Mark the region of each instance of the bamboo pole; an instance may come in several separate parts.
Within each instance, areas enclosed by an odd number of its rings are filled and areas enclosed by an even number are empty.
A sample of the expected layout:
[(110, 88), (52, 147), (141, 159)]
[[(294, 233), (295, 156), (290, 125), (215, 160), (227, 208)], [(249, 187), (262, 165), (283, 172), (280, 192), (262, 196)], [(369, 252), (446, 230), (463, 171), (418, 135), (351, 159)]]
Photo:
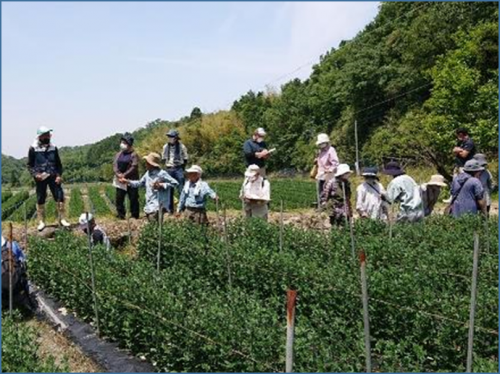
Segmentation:
[(159, 206), (158, 213), (158, 242), (157, 263), (157, 271), (159, 274), (160, 270), (161, 248), (162, 240), (162, 218), (163, 216), (162, 211), (162, 207), (160, 199), (160, 191), (157, 192), (158, 196), (158, 202)]
[(293, 372), (293, 363), (294, 359), (293, 352), (294, 338), (295, 316), (295, 312), (297, 292), (296, 290), (287, 290), (287, 329), (286, 352), (286, 372), (289, 373)]
[(96, 293), (95, 280), (95, 275), (93, 259), (92, 250), (92, 241), (90, 227), (89, 217), (89, 213), (86, 211), (87, 228), (87, 232), (89, 249), (89, 258), (91, 274), (92, 292), (94, 307), (96, 322), (96, 327), (97, 335), (101, 334), (100, 333), (99, 323), (98, 308)]
[(477, 290), (478, 264), (479, 260), (479, 254), (480, 250), (479, 245), (479, 237), (476, 231), (474, 234), (474, 242), (473, 265), (471, 293), (470, 312), (469, 323), (468, 342), (467, 357), (466, 370), (468, 373), (472, 373), (473, 353), (474, 324), (475, 317), (475, 313)]
[(279, 245), (280, 251), (283, 251), (283, 233), (284, 229), (283, 222), (283, 199), (281, 199), (280, 204), (280, 222), (279, 241)]
[(13, 313), (13, 278), (12, 280), (13, 274), (13, 226), (11, 221), (9, 224), (9, 238), (10, 242), (8, 246), (9, 264), (9, 311), (11, 317)]
[(359, 256), (360, 260), (361, 276), (362, 296), (363, 310), (364, 334), (365, 348), (365, 358), (366, 372), (369, 373), (371, 372), (371, 355), (370, 332), (369, 321), (368, 298), (367, 284), (366, 269), (366, 256), (363, 250), (361, 250)]
[(356, 162), (355, 167), (357, 176), (359, 176), (361, 175), (360, 171), (359, 158), (359, 151), (358, 134), (357, 121), (356, 119), (354, 124), (355, 130), (355, 142), (356, 158)]

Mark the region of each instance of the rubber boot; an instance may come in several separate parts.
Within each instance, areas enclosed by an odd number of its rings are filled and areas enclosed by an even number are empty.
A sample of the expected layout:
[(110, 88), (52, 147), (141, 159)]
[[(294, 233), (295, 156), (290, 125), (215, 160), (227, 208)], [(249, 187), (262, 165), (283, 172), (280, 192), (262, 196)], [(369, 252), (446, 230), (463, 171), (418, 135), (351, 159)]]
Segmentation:
[(59, 219), (59, 223), (64, 227), (70, 227), (70, 223), (66, 221), (65, 217), (64, 219), (65, 210), (65, 206), (64, 202), (58, 202), (57, 206), (58, 206)]
[(37, 227), (38, 231), (43, 231), (46, 225), (45, 224), (45, 206), (44, 204), (38, 205), (37, 203), (37, 216), (39, 223)]

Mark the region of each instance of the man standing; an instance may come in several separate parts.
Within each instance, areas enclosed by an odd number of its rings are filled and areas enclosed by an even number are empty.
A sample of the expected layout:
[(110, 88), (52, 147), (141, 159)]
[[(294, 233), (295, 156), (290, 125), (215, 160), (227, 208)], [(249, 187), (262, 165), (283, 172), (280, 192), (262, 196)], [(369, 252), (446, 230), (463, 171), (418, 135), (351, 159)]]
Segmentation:
[(420, 194), (420, 189), (416, 182), (410, 176), (406, 175), (404, 171), (397, 162), (391, 161), (386, 166), (383, 171), (384, 174), (393, 176), (393, 180), (389, 183), (385, 197), (386, 201), (391, 204), (398, 202), (400, 203), (400, 211), (397, 217), (397, 221), (408, 222), (416, 222), (422, 220), (424, 215), (423, 212), (422, 200)]
[(37, 229), (41, 232), (45, 227), (45, 205), (48, 186), (55, 201), (57, 202), (60, 224), (65, 227), (71, 226), (64, 218), (64, 193), (62, 187), (62, 174), (63, 170), (57, 147), (51, 143), (51, 134), (53, 130), (43, 126), (38, 129), (36, 138), (33, 144), (29, 149), (27, 166), (30, 173), (34, 179), (36, 184), (37, 204), (37, 215), (39, 222)]
[[(118, 181), (122, 179), (139, 179), (138, 156), (133, 147), (134, 139), (131, 134), (126, 133), (121, 137), (120, 148), (120, 152), (117, 153), (113, 164), (114, 173)], [(116, 203), (117, 215), (119, 219), (125, 219), (126, 212), (124, 202), (125, 204), (125, 198), (128, 194), (130, 205), (131, 216), (137, 220), (139, 217), (139, 204), (138, 189), (131, 186), (121, 186), (124, 188), (116, 188)]]
[(456, 168), (455, 171), (455, 175), (463, 172), (463, 168), (465, 164), (468, 160), (472, 159), (476, 152), (475, 145), (472, 139), (471, 139), (467, 130), (463, 128), (456, 129), (457, 145), (454, 147), (453, 152), (455, 156), (455, 164)]
[(484, 168), (477, 160), (473, 159), (466, 162), (463, 169), (463, 172), (457, 175), (453, 180), (451, 188), (452, 200), (452, 207), (451, 212), (454, 217), (459, 217), (465, 214), (477, 214), (479, 211), (486, 215), (486, 203), (484, 197), (484, 189), (479, 178)]
[(258, 128), (254, 133), (251, 139), (249, 139), (245, 142), (243, 146), (243, 150), (245, 158), (246, 166), (255, 165), (259, 166), (260, 170), (260, 175), (265, 178), (266, 174), (265, 164), (271, 153), (267, 148), (267, 146), (264, 140), (267, 134), (263, 128)]
[[(163, 146), (162, 158), (165, 162), (167, 173), (178, 182), (177, 188), (180, 196), (185, 182), (184, 174), (184, 170), (189, 158), (187, 148), (180, 141), (179, 131), (172, 129), (167, 132), (168, 142)], [(174, 210), (174, 195), (173, 190), (169, 198), (169, 203), (166, 210), (171, 214)]]

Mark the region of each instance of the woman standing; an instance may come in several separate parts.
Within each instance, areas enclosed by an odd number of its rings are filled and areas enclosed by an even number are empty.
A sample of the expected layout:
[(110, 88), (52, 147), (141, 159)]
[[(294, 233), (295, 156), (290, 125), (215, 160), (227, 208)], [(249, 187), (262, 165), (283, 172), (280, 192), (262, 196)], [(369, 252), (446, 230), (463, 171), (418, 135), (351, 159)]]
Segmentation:
[(337, 169), (339, 165), (339, 160), (335, 148), (330, 144), (330, 140), (327, 134), (321, 132), (317, 137), (316, 145), (319, 149), (317, 157), (315, 160), (317, 167), (317, 175), (316, 175), (318, 194), (318, 205), (326, 182), (327, 182), (333, 178)]
[[(139, 161), (138, 156), (133, 147), (134, 139), (131, 134), (126, 133), (121, 137), (120, 150), (121, 151), (116, 154), (113, 165), (115, 176), (118, 181), (124, 179), (139, 180), (139, 175), (138, 165)], [(124, 202), (127, 195), (129, 199), (131, 216), (137, 219), (139, 218), (139, 202), (138, 189), (130, 186), (124, 185), (119, 183), (115, 183), (116, 189), (116, 201), (117, 217), (120, 219), (125, 219), (126, 213)]]

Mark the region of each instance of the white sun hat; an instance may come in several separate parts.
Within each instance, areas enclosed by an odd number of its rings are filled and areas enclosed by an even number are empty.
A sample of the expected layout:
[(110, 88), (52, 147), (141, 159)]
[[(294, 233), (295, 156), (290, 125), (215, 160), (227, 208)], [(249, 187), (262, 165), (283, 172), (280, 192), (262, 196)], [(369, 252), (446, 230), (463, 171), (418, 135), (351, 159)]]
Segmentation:
[(264, 128), (260, 127), (261, 128), (256, 128), (258, 129), (254, 132), (258, 135), (261, 136), (266, 136), (267, 133), (266, 132)]
[(202, 173), (203, 172), (201, 167), (197, 165), (193, 165), (185, 171), (187, 172), (185, 173), (196, 173), (201, 175)]
[(38, 128), (37, 133), (38, 136), (48, 133), (50, 133), (54, 130), (52, 129), (51, 129), (45, 126), (42, 126)]
[(245, 177), (252, 177), (256, 175), (260, 170), (260, 168), (258, 165), (252, 164), (251, 166), (250, 164), (245, 172)]
[(348, 164), (340, 164), (337, 168), (337, 170), (335, 174), (335, 177), (338, 177), (343, 175), (347, 173), (352, 173)]
[(80, 226), (84, 228), (87, 227), (88, 222), (89, 221), (92, 221), (94, 217), (93, 216), (91, 213), (88, 213), (88, 221), (87, 220), (87, 213), (82, 213), (79, 218), (79, 222)]
[(324, 143), (329, 143), (330, 141), (329, 136), (327, 134), (323, 133), (319, 134), (318, 133), (316, 144), (317, 145)]

